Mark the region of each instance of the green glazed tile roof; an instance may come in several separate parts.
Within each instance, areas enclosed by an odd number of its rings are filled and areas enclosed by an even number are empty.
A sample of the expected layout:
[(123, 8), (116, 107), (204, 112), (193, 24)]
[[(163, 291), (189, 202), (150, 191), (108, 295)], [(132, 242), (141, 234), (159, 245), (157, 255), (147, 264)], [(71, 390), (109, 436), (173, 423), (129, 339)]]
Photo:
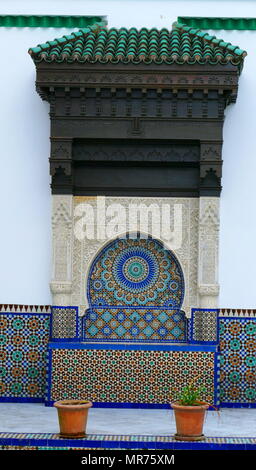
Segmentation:
[(250, 17), (200, 17), (182, 16), (178, 18), (178, 22), (183, 23), (187, 25), (195, 28), (217, 30), (256, 30), (256, 18)]
[(0, 15), (0, 27), (16, 27), (20, 28), (27, 27), (32, 28), (30, 27), (50, 28), (48, 27), (59, 28), (82, 28), (103, 21), (107, 24), (105, 17), (99, 16), (88, 16), (66, 15)]
[(131, 62), (137, 64), (143, 62), (148, 64), (153, 63), (159, 64), (164, 63), (170, 64), (175, 63), (181, 64), (186, 63), (193, 64), (198, 63), (225, 64), (229, 62), (240, 67), (247, 52), (233, 45), (199, 30), (179, 23), (174, 23), (172, 30), (164, 29), (159, 30), (155, 28), (150, 29), (144, 28), (140, 29), (132, 28), (128, 29), (124, 28), (117, 29), (113, 28), (108, 29), (99, 23), (70, 34), (30, 49), (29, 52), (35, 62), (45, 61), (50, 62), (96, 62), (105, 63), (109, 62), (116, 63), (120, 62), (127, 63)]

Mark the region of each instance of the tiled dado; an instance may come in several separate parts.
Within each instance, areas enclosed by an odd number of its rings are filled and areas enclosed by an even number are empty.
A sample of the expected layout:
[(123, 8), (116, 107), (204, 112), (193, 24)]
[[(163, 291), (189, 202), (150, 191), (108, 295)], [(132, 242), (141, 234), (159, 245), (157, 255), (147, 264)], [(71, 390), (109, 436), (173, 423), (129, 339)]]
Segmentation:
[(0, 401), (42, 401), (45, 394), (46, 378), (46, 361), (47, 347), (49, 339), (49, 329), (50, 315), (45, 313), (17, 313), (6, 312), (0, 315)]
[(152, 404), (167, 404), (176, 399), (182, 387), (190, 382), (193, 378), (199, 377), (199, 381), (205, 388), (203, 399), (211, 403), (216, 403), (217, 357), (213, 345), (200, 350), (190, 347), (159, 346), (159, 349), (147, 346), (147, 350), (132, 345), (113, 348), (110, 344), (105, 348), (101, 343), (100, 348), (89, 344), (85, 347), (74, 348), (70, 346), (65, 348), (51, 344), (50, 350), (50, 371), (48, 397), (48, 402), (63, 399), (89, 399), (95, 403)]
[(162, 436), (146, 435), (119, 435), (87, 434), (86, 438), (74, 439), (70, 440), (61, 438), (57, 434), (43, 433), (0, 433), (0, 450), (86, 450), (97, 450), (110, 449), (115, 450), (156, 449), (172, 449), (203, 450), (207, 449), (224, 450), (256, 450), (256, 439), (248, 437), (205, 437), (205, 440), (197, 442), (176, 441), (173, 435)]
[(70, 440), (61, 438), (57, 434), (43, 433), (0, 433), (0, 450), (34, 450), (38, 451), (43, 450), (75, 450), (79, 451), (90, 450), (133, 450), (137, 449), (168, 450), (207, 450), (256, 450), (256, 439), (248, 437), (209, 437), (207, 435), (203, 441), (188, 442), (184, 441), (176, 441), (172, 434), (165, 436), (143, 435), (119, 435), (87, 434), (86, 438), (74, 439)]
[(246, 318), (230, 317), (228, 318), (220, 318), (220, 398), (222, 405), (243, 404), (256, 404), (256, 318)]

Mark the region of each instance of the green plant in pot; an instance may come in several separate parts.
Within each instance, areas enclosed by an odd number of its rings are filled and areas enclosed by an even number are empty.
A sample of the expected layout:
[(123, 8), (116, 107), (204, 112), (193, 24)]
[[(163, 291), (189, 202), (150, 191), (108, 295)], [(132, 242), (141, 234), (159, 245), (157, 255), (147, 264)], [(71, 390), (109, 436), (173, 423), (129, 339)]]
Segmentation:
[(191, 381), (188, 385), (184, 387), (176, 400), (170, 404), (175, 413), (176, 428), (177, 432), (174, 436), (176, 440), (195, 441), (204, 440), (203, 430), (203, 426), (205, 418), (205, 412), (211, 405), (201, 399), (202, 395), (206, 388), (197, 385), (198, 378)]

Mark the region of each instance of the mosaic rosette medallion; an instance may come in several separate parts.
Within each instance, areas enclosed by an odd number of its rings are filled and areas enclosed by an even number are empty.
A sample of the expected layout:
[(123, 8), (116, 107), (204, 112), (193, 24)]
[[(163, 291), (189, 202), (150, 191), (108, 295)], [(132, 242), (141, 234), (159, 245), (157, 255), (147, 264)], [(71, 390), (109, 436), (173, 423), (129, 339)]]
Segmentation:
[(170, 251), (165, 250), (161, 243), (152, 239), (128, 239), (122, 240), (118, 239), (113, 242), (98, 256), (93, 264), (89, 277), (89, 302), (92, 307), (107, 306), (118, 306), (122, 305), (131, 306), (163, 306), (176, 309), (180, 308), (183, 300), (184, 292), (184, 283), (182, 271), (177, 259)]
[(106, 247), (95, 260), (90, 271), (88, 286), (90, 308), (84, 321), (84, 339), (107, 340), (150, 340), (186, 341), (186, 321), (185, 314), (180, 309), (184, 294), (184, 282), (181, 268), (174, 254), (164, 248), (156, 239), (132, 239), (116, 240)]

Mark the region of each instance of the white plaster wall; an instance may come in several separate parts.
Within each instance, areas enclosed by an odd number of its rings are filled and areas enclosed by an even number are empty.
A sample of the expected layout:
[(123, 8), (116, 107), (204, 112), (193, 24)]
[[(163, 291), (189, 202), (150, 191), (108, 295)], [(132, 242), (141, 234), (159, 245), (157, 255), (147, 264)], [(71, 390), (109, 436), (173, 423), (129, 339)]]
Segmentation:
[(168, 27), (179, 16), (218, 16), (256, 17), (256, 7), (255, 0), (35, 0), (1, 0), (0, 9), (0, 14), (24, 14), (85, 15), (107, 15), (109, 26), (162, 27)]
[[(16, 28), (0, 28), (1, 83), (0, 100), (1, 183), (0, 188), (1, 220), (0, 243), (1, 276), (0, 287), (0, 303), (49, 304), (51, 300), (49, 285), (51, 274), (51, 213), (50, 182), (48, 165), (49, 151), (49, 128), (48, 105), (41, 100), (34, 90), (35, 68), (27, 52), (28, 48), (71, 31), (66, 29)], [(223, 169), (223, 190), (221, 198), (220, 261), (220, 305), (224, 307), (255, 307), (256, 303), (256, 253), (254, 248), (256, 237), (256, 225), (255, 214), (256, 190), (255, 179), (256, 161), (254, 148), (256, 96), (255, 90), (256, 80), (255, 68), (256, 60), (256, 32), (218, 31), (214, 34), (247, 50), (248, 54), (241, 78), (237, 103), (227, 108), (224, 128)], [(227, 16), (256, 17), (256, 1), (228, 0), (202, 1), (184, 0), (177, 1), (167, 0), (71, 0), (0, 0), (0, 14), (45, 14), (107, 15), (109, 26), (170, 27), (178, 16)]]

